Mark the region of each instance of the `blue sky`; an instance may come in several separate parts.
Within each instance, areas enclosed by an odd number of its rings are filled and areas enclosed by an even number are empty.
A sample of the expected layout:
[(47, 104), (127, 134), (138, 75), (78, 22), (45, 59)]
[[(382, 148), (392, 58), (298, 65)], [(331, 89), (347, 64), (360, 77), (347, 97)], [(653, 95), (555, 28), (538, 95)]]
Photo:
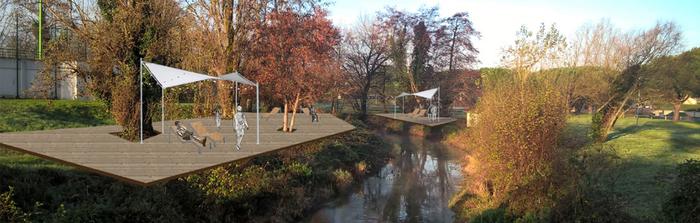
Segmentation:
[(443, 17), (452, 15), (456, 12), (465, 11), (469, 13), (476, 29), (482, 34), (481, 39), (476, 41), (476, 46), (480, 51), (479, 59), (481, 63), (476, 67), (495, 66), (499, 65), (502, 48), (513, 43), (516, 32), (521, 25), (526, 25), (534, 30), (542, 21), (546, 24), (556, 23), (561, 32), (569, 38), (573, 38), (574, 34), (579, 27), (586, 23), (596, 23), (602, 19), (609, 19), (613, 25), (623, 31), (640, 30), (651, 27), (658, 21), (675, 21), (681, 28), (684, 35), (684, 48), (700, 47), (700, 1), (696, 0), (639, 1), (627, 0), (578, 0), (562, 1), (528, 0), (491, 1), (483, 0), (362, 0), (336, 0), (330, 7), (330, 18), (340, 27), (352, 26), (362, 16), (374, 17), (377, 11), (389, 6), (410, 11), (414, 11), (423, 6), (427, 7), (438, 6)]

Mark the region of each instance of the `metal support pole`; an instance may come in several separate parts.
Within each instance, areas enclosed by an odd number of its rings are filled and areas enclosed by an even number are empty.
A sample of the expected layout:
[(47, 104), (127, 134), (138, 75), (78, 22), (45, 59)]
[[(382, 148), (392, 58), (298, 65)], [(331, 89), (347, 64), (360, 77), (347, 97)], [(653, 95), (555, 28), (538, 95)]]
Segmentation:
[(42, 10), (43, 1), (41, 0), (39, 0), (38, 21), (38, 50), (37, 55), (38, 53), (38, 59), (43, 59), (43, 55), (42, 50), (43, 52), (42, 45), (42, 41), (43, 41), (42, 37), (43, 27), (42, 25), (43, 17), (42, 13), (43, 9)]
[(234, 86), (235, 92), (235, 96), (234, 94), (235, 99), (235, 103), (234, 107), (235, 109), (238, 105), (238, 82), (234, 82), (235, 88)]
[(141, 57), (140, 60), (140, 72), (139, 76), (140, 84), (140, 130), (139, 128), (140, 134), (140, 144), (143, 144), (143, 87), (142, 78), (143, 62)]
[(440, 104), (441, 106), (440, 102), (441, 102), (440, 98), (441, 100), (440, 95), (440, 91), (441, 91), (439, 87), (438, 88), (438, 101), (437, 116), (437, 120), (439, 123), (440, 119), (440, 108), (441, 107)]
[(162, 113), (161, 117), (162, 121), (162, 131), (161, 133), (165, 134), (164, 121), (164, 96), (165, 88), (162, 88), (161, 101), (161, 107)]
[(20, 71), (19, 50), (19, 32), (18, 30), (19, 12), (15, 7), (16, 27), (16, 44), (15, 48), (16, 64), (16, 98), (20, 98)]
[(259, 124), (260, 120), (259, 115), (259, 83), (256, 83), (256, 133), (256, 144), (260, 144), (260, 140), (259, 136), (260, 132)]

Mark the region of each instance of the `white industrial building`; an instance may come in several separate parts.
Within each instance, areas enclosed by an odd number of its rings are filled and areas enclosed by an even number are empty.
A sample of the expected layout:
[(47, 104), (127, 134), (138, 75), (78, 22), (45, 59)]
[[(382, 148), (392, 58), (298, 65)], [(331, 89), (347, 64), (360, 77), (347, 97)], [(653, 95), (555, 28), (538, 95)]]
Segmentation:
[(57, 99), (75, 99), (82, 98), (84, 87), (75, 74), (68, 74), (66, 69), (57, 69), (59, 73), (55, 74), (62, 80), (48, 86), (52, 86), (44, 93), (35, 92), (32, 86), (44, 66), (41, 61), (26, 59), (17, 60), (13, 58), (0, 58), (0, 98), (40, 98), (47, 97)]

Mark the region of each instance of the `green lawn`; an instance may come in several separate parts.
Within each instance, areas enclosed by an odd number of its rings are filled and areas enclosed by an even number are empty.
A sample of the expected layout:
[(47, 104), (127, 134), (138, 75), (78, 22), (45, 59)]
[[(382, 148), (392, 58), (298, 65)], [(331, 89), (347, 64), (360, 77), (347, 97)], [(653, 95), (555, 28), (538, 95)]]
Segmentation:
[[(52, 100), (50, 106), (47, 100), (42, 100), (24, 99), (20, 100), (12, 99), (0, 99), (0, 133), (5, 132), (42, 130), (50, 129), (83, 127), (102, 125), (110, 125), (115, 123), (109, 114), (106, 106), (100, 102), (90, 101), (64, 100)], [(30, 155), (0, 148), (0, 164), (11, 166), (21, 166), (24, 168), (32, 168), (39, 169), (43, 167), (62, 168), (70, 168), (65, 166)]]
[[(694, 105), (688, 105), (684, 104), (682, 105), (681, 106), (681, 111), (688, 111), (695, 110), (700, 111), (700, 104)], [(673, 110), (673, 105), (671, 104), (665, 104), (661, 105), (654, 109), (660, 110), (658, 109), (669, 110)]]
[(63, 128), (72, 128), (115, 124), (108, 111), (107, 106), (102, 103), (94, 101), (62, 100), (52, 100), (50, 106), (48, 100), (36, 100), (28, 99), (24, 100), (6, 99), (0, 99), (0, 133), (4, 132), (25, 131), (41, 130)]
[[(620, 193), (629, 213), (641, 219), (658, 221), (662, 204), (669, 198), (671, 190), (670, 186), (675, 176), (676, 165), (688, 159), (700, 159), (700, 122), (673, 122), (665, 120), (649, 119), (639, 119), (639, 125), (635, 126), (635, 118), (625, 118), (618, 121), (606, 144), (614, 147), (617, 154), (621, 157), (622, 161), (616, 187), (616, 191)], [(571, 130), (578, 131), (583, 136), (590, 127), (591, 115), (572, 116), (568, 122)]]

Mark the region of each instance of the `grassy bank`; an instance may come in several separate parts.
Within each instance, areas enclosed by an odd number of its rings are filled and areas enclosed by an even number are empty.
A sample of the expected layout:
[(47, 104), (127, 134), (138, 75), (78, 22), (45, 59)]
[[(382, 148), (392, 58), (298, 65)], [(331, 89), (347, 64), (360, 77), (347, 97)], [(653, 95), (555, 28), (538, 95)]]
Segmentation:
[[(673, 122), (665, 120), (651, 119), (639, 119), (639, 124), (635, 126), (636, 118), (624, 118), (617, 122), (613, 132), (609, 136), (609, 140), (604, 144), (613, 146), (616, 154), (622, 159), (618, 170), (615, 190), (622, 196), (623, 204), (627, 212), (640, 219), (654, 221), (663, 221), (660, 216), (661, 206), (670, 198), (671, 186), (674, 179), (675, 169), (678, 164), (690, 159), (700, 159), (700, 122)], [(586, 115), (569, 117), (568, 123), (569, 128), (579, 133), (580, 137), (584, 137), (590, 126), (592, 116)]]
[(26, 131), (62, 128), (67, 128), (84, 127), (102, 125), (109, 125), (115, 123), (109, 114), (107, 106), (102, 103), (94, 101), (62, 100), (28, 100), (0, 99), (0, 132)]
[[(700, 159), (700, 122), (673, 122), (669, 120), (647, 119), (623, 118), (618, 121), (608, 140), (601, 145), (592, 143), (588, 136), (591, 124), (591, 115), (569, 116), (560, 145), (562, 149), (570, 151), (568, 165), (560, 166), (562, 179), (571, 182), (555, 187), (561, 194), (553, 196), (556, 202), (550, 210), (552, 214), (547, 214), (536, 222), (560, 221), (565, 219), (550, 219), (546, 216), (558, 216), (563, 217), (576, 215), (575, 219), (585, 222), (591, 221), (596, 222), (674, 222), (663, 210), (678, 188), (677, 178), (678, 165), (690, 159)], [(467, 189), (453, 199), (455, 211), (466, 220), (473, 222), (511, 222), (517, 219), (525, 219), (529, 216), (514, 216), (504, 208), (489, 209), (476, 215), (470, 214), (470, 208), (463, 203), (480, 197), (473, 194)], [(480, 173), (468, 172), (468, 179), (478, 178)], [(465, 147), (468, 153), (473, 152), (465, 144), (456, 144), (455, 147)], [(455, 137), (451, 141), (461, 142)], [(687, 194), (692, 198), (692, 193)]]
[[(320, 203), (328, 200), (363, 178), (365, 174), (379, 169), (389, 156), (390, 150), (379, 138), (367, 130), (361, 128), (350, 133), (291, 148), (278, 153), (254, 158), (161, 184), (148, 187), (133, 186), (113, 179), (19, 153), (0, 149), (0, 222), (30, 221), (47, 222), (238, 222), (252, 221), (287, 222), (297, 220)], [(103, 105), (95, 102), (55, 101), (49, 107), (45, 101), (21, 100), (0, 100), (0, 117), (5, 131), (23, 131), (96, 125), (113, 124)], [(37, 123), (26, 127), (23, 123)], [(363, 123), (352, 123), (361, 127)]]

